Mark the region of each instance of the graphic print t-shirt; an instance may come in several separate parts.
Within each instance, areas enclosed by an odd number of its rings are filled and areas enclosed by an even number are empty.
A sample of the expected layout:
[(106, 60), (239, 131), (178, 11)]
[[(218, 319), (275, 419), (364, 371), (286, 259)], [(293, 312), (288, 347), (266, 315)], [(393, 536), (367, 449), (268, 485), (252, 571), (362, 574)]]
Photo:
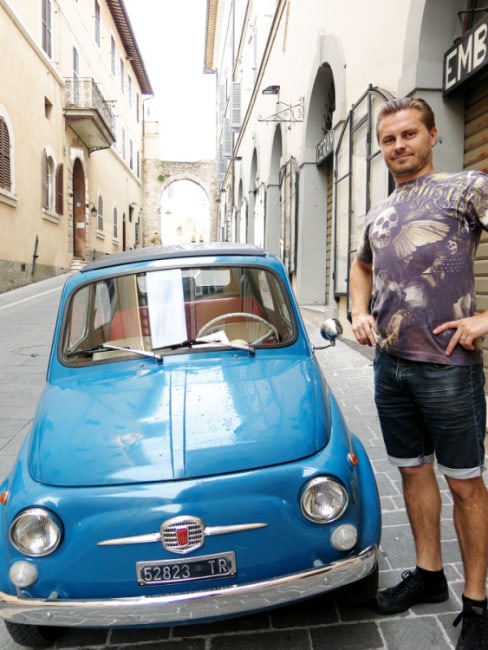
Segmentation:
[(444, 364), (469, 365), (482, 362), (481, 339), (477, 343), (475, 351), (469, 351), (458, 345), (450, 357), (446, 357), (445, 350), (454, 331), (449, 330), (439, 335), (432, 335), (432, 329), (444, 322), (471, 316), (476, 310), (473, 270), (474, 258), (482, 229), (488, 229), (488, 176), (480, 171), (454, 173), (433, 173), (398, 186), (392, 194), (368, 213), (363, 237), (357, 255), (361, 261), (373, 264), (375, 281), (373, 292), (372, 311), (377, 323), (378, 344), (387, 352), (406, 359)]

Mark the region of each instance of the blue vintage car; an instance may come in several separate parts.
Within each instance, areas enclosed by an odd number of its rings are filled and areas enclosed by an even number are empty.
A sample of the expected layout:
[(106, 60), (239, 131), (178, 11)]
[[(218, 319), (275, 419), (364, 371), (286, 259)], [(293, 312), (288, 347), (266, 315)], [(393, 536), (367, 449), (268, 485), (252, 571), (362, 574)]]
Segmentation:
[(35, 648), (46, 644), (63, 627), (130, 627), (208, 621), (276, 607), (354, 583), (356, 593), (369, 600), (377, 587), (377, 551), (380, 535), (380, 508), (374, 476), (362, 443), (348, 431), (338, 405), (323, 376), (308, 337), (284, 267), (277, 257), (251, 245), (212, 244), (190, 246), (152, 247), (104, 257), (69, 277), (63, 289), (44, 390), (33, 422), (11, 474), (0, 484), (0, 614), (15, 641)]

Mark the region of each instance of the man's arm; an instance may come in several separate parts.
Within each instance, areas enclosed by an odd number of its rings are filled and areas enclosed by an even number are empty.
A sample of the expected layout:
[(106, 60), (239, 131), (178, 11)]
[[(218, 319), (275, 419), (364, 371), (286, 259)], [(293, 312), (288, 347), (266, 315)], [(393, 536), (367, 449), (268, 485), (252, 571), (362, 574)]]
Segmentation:
[(363, 262), (356, 258), (353, 262), (350, 269), (349, 285), (352, 307), (351, 314), (353, 332), (358, 342), (365, 345), (376, 346), (376, 323), (374, 318), (369, 312), (369, 305), (371, 296), (373, 280), (372, 265)]

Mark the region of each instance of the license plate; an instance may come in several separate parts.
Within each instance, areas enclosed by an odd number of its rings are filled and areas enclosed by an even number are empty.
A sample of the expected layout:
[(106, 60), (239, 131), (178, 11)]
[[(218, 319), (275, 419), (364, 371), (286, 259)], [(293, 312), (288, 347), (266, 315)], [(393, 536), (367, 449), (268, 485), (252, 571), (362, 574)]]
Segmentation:
[(235, 554), (231, 552), (227, 553), (203, 556), (192, 558), (146, 562), (137, 562), (136, 567), (138, 584), (142, 586), (149, 585), (178, 583), (205, 579), (232, 576), (236, 574)]

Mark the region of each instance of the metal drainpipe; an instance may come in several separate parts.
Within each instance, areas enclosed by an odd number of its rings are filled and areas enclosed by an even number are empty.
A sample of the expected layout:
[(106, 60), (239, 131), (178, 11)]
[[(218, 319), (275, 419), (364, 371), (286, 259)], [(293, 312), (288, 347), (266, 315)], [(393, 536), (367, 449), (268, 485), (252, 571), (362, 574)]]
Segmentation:
[(36, 264), (36, 260), (39, 256), (37, 250), (38, 252), (38, 248), (39, 240), (38, 235), (36, 235), (35, 241), (33, 254), (32, 263), (31, 278), (34, 274)]

